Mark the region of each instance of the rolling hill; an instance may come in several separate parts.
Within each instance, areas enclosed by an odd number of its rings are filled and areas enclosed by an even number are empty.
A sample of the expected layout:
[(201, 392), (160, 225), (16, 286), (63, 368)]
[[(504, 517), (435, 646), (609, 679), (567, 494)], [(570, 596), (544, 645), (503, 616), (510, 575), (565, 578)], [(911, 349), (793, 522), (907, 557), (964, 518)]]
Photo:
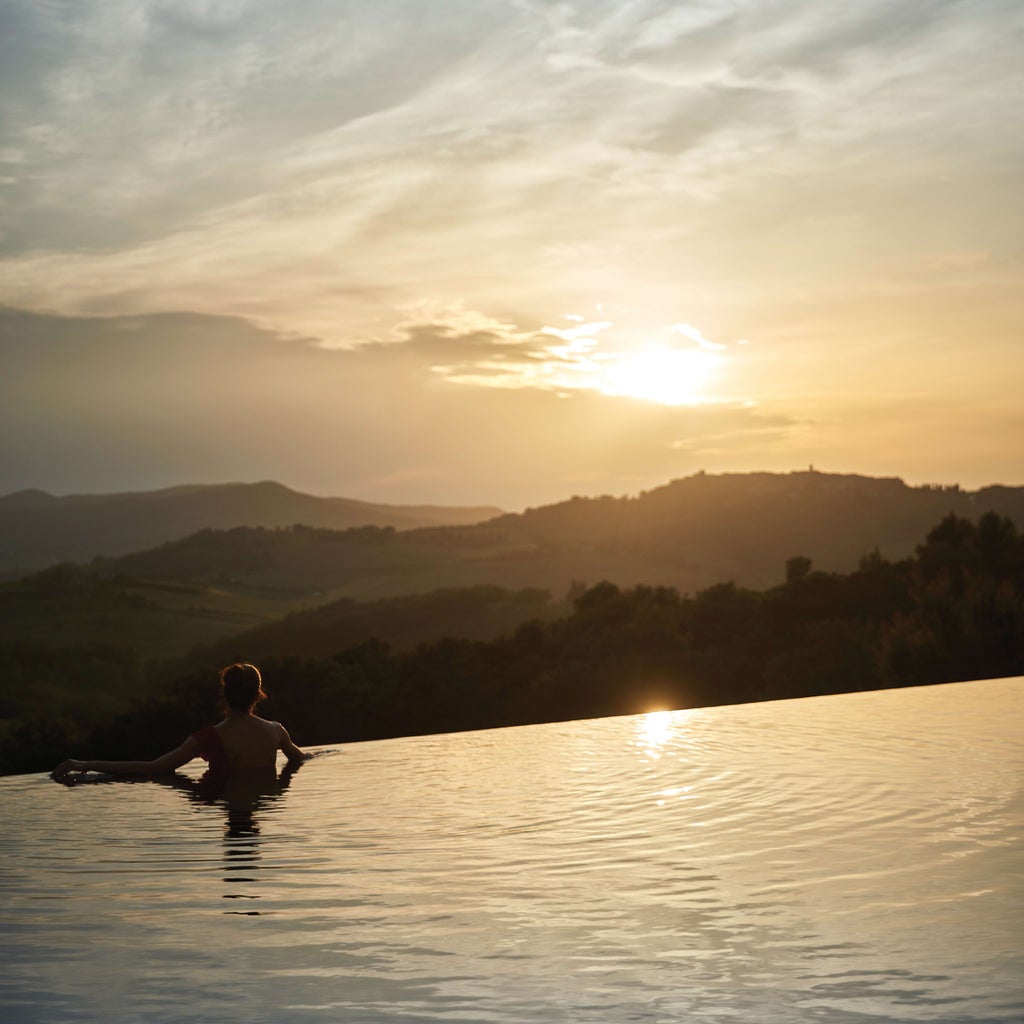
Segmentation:
[(391, 506), (335, 497), (318, 497), (301, 493), (273, 481), (249, 484), (189, 485), (154, 491), (56, 497), (42, 490), (24, 490), (0, 498), (0, 574), (9, 577), (68, 561), (83, 562), (98, 556), (114, 557), (145, 549), (207, 529), (229, 529), (233, 527), (280, 527), (296, 524), (339, 530), (365, 525), (388, 526), (402, 530), (428, 526), (473, 524), (500, 514), (498, 508), (452, 508), (433, 506)]
[(606, 580), (623, 585), (666, 584), (688, 593), (726, 580), (754, 588), (769, 587), (784, 578), (786, 560), (797, 555), (810, 558), (818, 570), (851, 571), (865, 551), (877, 550), (888, 559), (909, 556), (926, 532), (948, 513), (975, 519), (989, 509), (1024, 524), (1024, 487), (990, 487), (972, 493), (955, 486), (910, 487), (900, 479), (811, 472), (695, 475), (633, 497), (578, 498), (469, 525), (402, 530), (372, 527), (340, 531), (309, 528), (208, 530), (154, 549), (110, 561), (102, 571), (139, 577), (278, 590), (326, 599), (343, 597), (372, 600), (445, 588), (493, 584), (512, 589), (540, 587), (559, 595), (575, 583)]
[(63, 565), (0, 586), (0, 646), (27, 643), (46, 650), (102, 644), (134, 650), (141, 659), (179, 657), (200, 646), (215, 659), (246, 648), (276, 653), (324, 652), (333, 644), (348, 645), (375, 634), (399, 639), (406, 627), (380, 624), (393, 613), (416, 620), (408, 638), (419, 641), (439, 635), (494, 635), (493, 623), (510, 628), (538, 612), (521, 602), (500, 600), (501, 613), (469, 612), (462, 598), (411, 604), (411, 612), (386, 603), (421, 595), (495, 587), (511, 593), (546, 591), (556, 608), (570, 591), (605, 580), (622, 586), (667, 585), (689, 594), (723, 581), (762, 590), (784, 580), (787, 559), (803, 555), (820, 571), (852, 571), (864, 553), (877, 550), (889, 560), (909, 556), (925, 534), (948, 513), (976, 519), (989, 509), (1024, 524), (1024, 488), (993, 487), (973, 493), (954, 488), (910, 487), (898, 480), (810, 473), (692, 476), (632, 498), (580, 498), (471, 525), (398, 530), (391, 526), (365, 526), (340, 530), (305, 525), (206, 529), (157, 547), (82, 567)]

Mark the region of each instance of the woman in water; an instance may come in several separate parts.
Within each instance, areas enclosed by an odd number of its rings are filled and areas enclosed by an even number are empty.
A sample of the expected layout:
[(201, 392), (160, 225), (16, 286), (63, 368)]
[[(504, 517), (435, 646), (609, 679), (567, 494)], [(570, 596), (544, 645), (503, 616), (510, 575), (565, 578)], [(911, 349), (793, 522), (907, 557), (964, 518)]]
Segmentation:
[(221, 671), (220, 678), (227, 715), (222, 722), (193, 734), (175, 749), (151, 761), (112, 761), (67, 759), (51, 773), (56, 780), (64, 779), (72, 772), (96, 772), (113, 775), (160, 775), (171, 772), (197, 757), (202, 757), (210, 763), (210, 775), (225, 779), (232, 771), (275, 770), (278, 750), (285, 754), (290, 764), (297, 765), (310, 756), (293, 743), (286, 729), (279, 723), (265, 720), (253, 714), (257, 702), (266, 697), (258, 669), (250, 664), (232, 664)]

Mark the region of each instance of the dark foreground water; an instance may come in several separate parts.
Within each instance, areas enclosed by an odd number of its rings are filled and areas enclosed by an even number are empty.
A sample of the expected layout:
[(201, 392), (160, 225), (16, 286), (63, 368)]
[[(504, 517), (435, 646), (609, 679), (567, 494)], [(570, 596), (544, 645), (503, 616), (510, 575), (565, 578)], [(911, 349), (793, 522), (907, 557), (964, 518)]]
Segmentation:
[(7, 1022), (510, 1022), (959, 1022), (1024, 1021), (1022, 821), (1024, 679), (840, 696), (354, 745), (309, 762), (289, 781), (211, 801), (189, 787), (198, 770), (175, 786), (140, 782), (61, 786), (37, 775), (0, 780), (0, 1020)]

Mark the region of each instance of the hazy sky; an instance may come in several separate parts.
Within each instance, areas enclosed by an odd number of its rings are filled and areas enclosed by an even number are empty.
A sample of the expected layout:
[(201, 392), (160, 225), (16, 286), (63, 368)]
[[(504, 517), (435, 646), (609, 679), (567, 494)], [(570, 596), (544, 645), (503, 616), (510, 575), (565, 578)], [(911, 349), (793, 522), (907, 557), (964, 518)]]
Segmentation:
[(0, 493), (34, 485), (59, 493), (272, 478), (305, 490), (383, 501), (489, 503), (515, 509), (584, 493), (631, 493), (695, 471), (804, 468), (904, 476), (909, 482), (1024, 483), (1023, 195), (1024, 6), (1017, 0), (730, 0), (329, 0), (153, 0), (0, 0)]

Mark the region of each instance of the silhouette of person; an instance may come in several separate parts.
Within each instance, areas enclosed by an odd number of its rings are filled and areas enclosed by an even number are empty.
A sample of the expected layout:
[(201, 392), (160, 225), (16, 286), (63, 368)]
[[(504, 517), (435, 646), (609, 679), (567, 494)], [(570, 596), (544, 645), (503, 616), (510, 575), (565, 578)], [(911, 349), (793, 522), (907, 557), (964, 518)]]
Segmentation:
[(258, 701), (266, 697), (258, 669), (253, 664), (237, 663), (226, 667), (219, 673), (226, 716), (221, 722), (192, 734), (177, 748), (150, 761), (65, 760), (52, 771), (52, 778), (67, 782), (69, 774), (94, 772), (112, 775), (132, 775), (155, 776), (170, 773), (199, 756), (210, 762), (203, 784), (211, 791), (222, 789), (229, 779), (236, 783), (244, 777), (268, 773), (275, 774), (278, 750), (285, 754), (290, 765), (297, 765), (312, 756), (295, 745), (283, 725), (257, 717), (254, 710)]

